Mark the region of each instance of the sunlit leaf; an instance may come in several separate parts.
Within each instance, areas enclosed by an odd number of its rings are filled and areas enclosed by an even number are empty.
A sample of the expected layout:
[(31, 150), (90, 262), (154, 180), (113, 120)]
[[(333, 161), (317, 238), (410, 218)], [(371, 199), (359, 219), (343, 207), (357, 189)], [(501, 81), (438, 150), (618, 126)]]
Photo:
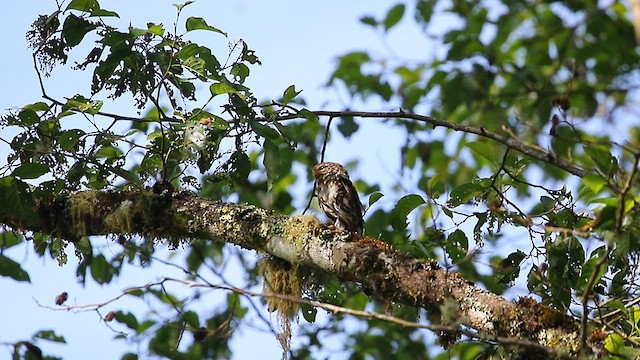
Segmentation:
[(618, 162), (616, 158), (612, 156), (610, 152), (594, 147), (590, 147), (588, 146), (584, 148), (585, 151), (591, 158), (596, 164), (599, 170), (605, 175), (615, 172), (618, 168)]
[(317, 121), (319, 120), (318, 116), (314, 113), (305, 108), (302, 109), (298, 111), (299, 116), (300, 115), (306, 119), (312, 121)]
[(206, 30), (216, 32), (221, 34), (226, 37), (227, 35), (226, 33), (212, 26), (208, 25), (204, 19), (200, 17), (189, 17), (186, 21), (186, 31), (201, 30)]
[(497, 148), (494, 144), (489, 142), (483, 141), (477, 141), (475, 142), (471, 142), (466, 144), (473, 152), (489, 161), (490, 163), (495, 165), (499, 165), (501, 160), (502, 155), (498, 153)]
[(24, 240), (24, 236), (18, 232), (5, 230), (5, 231), (0, 232), (0, 249), (6, 249), (11, 247), (20, 243)]
[(291, 85), (284, 91), (283, 96), (282, 103), (286, 104), (290, 102), (302, 92), (302, 90), (296, 92), (295, 85)]
[(625, 341), (623, 337), (616, 333), (610, 333), (606, 338), (604, 344), (605, 349), (610, 353), (614, 354), (619, 353), (620, 353), (620, 349), (624, 346)]
[(451, 192), (450, 197), (448, 203), (449, 206), (455, 207), (466, 203), (473, 198), (481, 195), (485, 192), (485, 188), (479, 184), (473, 183), (467, 183), (461, 185), (457, 187)]
[(22, 107), (22, 110), (26, 110), (41, 111), (46, 111), (50, 109), (49, 105), (44, 102), (37, 102), (35, 103), (26, 105)]
[(232, 93), (237, 93), (238, 91), (232, 86), (228, 84), (224, 83), (215, 83), (210, 86), (210, 91), (213, 96), (221, 94)]
[(603, 177), (595, 174), (591, 174), (584, 176), (582, 179), (583, 184), (588, 188), (594, 193), (596, 194), (598, 193), (606, 186), (607, 182)]

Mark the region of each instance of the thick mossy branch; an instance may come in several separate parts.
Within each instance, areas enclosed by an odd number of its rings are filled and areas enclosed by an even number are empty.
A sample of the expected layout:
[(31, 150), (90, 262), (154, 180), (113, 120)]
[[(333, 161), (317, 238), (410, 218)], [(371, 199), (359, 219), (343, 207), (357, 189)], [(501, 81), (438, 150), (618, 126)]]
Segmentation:
[[(502, 337), (514, 337), (532, 340), (539, 344), (575, 354), (578, 350), (578, 324), (566, 315), (526, 298), (514, 304), (499, 296), (474, 286), (459, 275), (440, 268), (436, 262), (414, 259), (393, 250), (386, 244), (371, 238), (350, 237), (318, 222), (314, 216), (286, 216), (249, 205), (239, 205), (215, 202), (184, 193), (169, 195), (157, 195), (150, 191), (138, 191), (100, 192), (89, 191), (60, 195), (53, 200), (37, 202), (38, 224), (32, 230), (75, 241), (84, 235), (133, 234), (174, 241), (196, 238), (227, 242), (249, 249), (261, 251), (287, 261), (295, 267), (299, 265), (317, 268), (333, 274), (344, 280), (358, 282), (365, 292), (377, 298), (427, 309), (434, 321), (438, 320), (442, 305), (447, 301), (457, 301), (461, 323), (485, 334)], [(19, 219), (7, 218), (0, 221), (7, 226), (22, 224)]]

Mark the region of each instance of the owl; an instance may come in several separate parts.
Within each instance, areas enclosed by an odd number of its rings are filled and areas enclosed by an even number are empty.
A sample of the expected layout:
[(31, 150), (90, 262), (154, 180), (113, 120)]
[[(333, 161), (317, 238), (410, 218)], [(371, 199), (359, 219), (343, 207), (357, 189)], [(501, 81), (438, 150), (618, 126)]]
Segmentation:
[(337, 230), (354, 232), (362, 236), (363, 228), (363, 206), (345, 168), (340, 164), (332, 162), (323, 162), (314, 166), (313, 173), (316, 183), (316, 193), (320, 207), (323, 211), (329, 220), (333, 222)]

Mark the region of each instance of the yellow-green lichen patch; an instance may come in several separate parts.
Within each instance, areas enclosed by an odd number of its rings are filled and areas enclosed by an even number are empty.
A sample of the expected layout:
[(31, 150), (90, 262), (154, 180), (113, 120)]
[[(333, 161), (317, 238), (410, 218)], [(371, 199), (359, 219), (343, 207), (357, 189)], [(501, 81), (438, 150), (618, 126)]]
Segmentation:
[(278, 335), (278, 339), (284, 352), (288, 353), (290, 345), (291, 333), (291, 322), (296, 318), (299, 308), (299, 304), (277, 295), (283, 295), (289, 298), (295, 299), (299, 299), (301, 295), (301, 278), (298, 267), (284, 260), (271, 256), (267, 256), (262, 259), (259, 264), (259, 272), (263, 279), (264, 283), (263, 287), (268, 307), (270, 312), (277, 311), (280, 324), (282, 330)]
[(283, 239), (281, 241), (287, 242), (293, 251), (291, 259), (296, 256), (298, 260), (302, 260), (305, 253), (304, 247), (307, 240), (313, 236), (319, 225), (318, 220), (312, 216), (291, 216), (285, 223), (282, 228)]
[(97, 203), (98, 205), (97, 192), (95, 191), (84, 191), (86, 192), (81, 192), (74, 195), (69, 198), (69, 211), (71, 216), (73, 232), (77, 237), (81, 237), (87, 235), (87, 222), (91, 221), (95, 214)]
[(129, 200), (124, 200), (115, 210), (106, 216), (104, 221), (106, 229), (110, 232), (127, 234), (132, 232), (133, 217), (132, 213), (133, 202)]

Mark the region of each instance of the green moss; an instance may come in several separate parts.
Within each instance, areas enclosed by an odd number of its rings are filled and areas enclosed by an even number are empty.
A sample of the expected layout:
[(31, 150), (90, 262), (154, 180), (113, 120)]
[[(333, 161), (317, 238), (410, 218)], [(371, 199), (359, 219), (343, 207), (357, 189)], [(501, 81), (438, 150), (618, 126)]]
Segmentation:
[(72, 222), (73, 233), (78, 237), (86, 236), (87, 222), (91, 221), (98, 203), (97, 195), (97, 191), (85, 191), (77, 194), (69, 198), (69, 211), (71, 216)]
[(124, 234), (131, 233), (133, 230), (132, 226), (133, 222), (133, 216), (134, 212), (132, 210), (133, 204), (130, 200), (125, 200), (112, 212), (106, 216), (104, 220), (106, 228), (111, 232), (119, 233)]
[[(263, 291), (266, 295), (284, 295), (293, 298), (299, 299), (301, 295), (301, 278), (297, 267), (284, 260), (271, 256), (267, 256), (260, 261), (259, 266), (259, 273), (264, 279)], [(285, 353), (289, 352), (291, 336), (291, 321), (296, 318), (299, 308), (299, 304), (282, 298), (271, 296), (266, 296), (269, 312), (277, 311), (280, 324), (282, 330), (278, 335), (278, 339)]]

